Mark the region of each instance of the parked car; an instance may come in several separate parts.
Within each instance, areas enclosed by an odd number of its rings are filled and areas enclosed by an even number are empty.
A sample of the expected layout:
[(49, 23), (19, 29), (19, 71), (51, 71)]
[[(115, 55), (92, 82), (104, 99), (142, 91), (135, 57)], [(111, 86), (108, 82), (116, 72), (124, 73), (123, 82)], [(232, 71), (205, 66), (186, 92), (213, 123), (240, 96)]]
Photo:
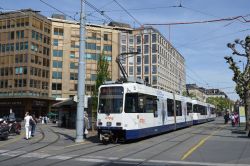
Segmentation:
[(0, 139), (2, 139), (7, 140), (9, 135), (9, 126), (5, 121), (4, 119), (0, 119)]

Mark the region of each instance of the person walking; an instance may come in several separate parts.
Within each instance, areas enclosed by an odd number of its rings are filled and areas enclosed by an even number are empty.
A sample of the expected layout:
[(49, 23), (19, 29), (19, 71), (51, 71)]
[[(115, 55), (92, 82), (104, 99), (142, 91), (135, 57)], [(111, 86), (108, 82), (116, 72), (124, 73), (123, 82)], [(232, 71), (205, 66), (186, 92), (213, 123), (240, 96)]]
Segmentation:
[(26, 140), (30, 139), (31, 135), (31, 125), (29, 124), (31, 124), (33, 120), (32, 116), (29, 115), (29, 112), (26, 112), (24, 120), (25, 122), (25, 128), (26, 136)]
[(31, 136), (34, 137), (35, 136), (36, 124), (37, 126), (37, 121), (34, 114), (32, 116), (33, 121), (31, 123)]
[(84, 133), (84, 138), (87, 138), (88, 130), (90, 128), (89, 123), (88, 115), (86, 111), (85, 110), (84, 117), (84, 131), (83, 129)]

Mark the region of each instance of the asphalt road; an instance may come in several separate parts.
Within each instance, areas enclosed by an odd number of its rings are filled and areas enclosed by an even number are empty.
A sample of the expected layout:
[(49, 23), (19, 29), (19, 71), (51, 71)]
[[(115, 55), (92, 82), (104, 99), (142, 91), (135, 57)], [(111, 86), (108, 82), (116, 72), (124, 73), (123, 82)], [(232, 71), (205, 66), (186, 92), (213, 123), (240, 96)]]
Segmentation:
[(141, 140), (128, 143), (103, 145), (99, 141), (95, 133), (90, 133), (91, 135), (84, 143), (74, 143), (75, 130), (72, 130), (59, 128), (52, 125), (38, 125), (37, 135), (30, 140), (23, 139), (24, 135), (16, 136), (10, 136), (10, 139), (6, 141), (0, 141), (0, 166), (18, 166), (22, 165), (29, 166), (48, 166), (52, 165), (61, 166), (77, 165), (92, 166), (117, 166), (140, 165), (144, 166), (169, 165), (208, 165), (217, 166), (235, 165), (242, 166), (250, 164), (250, 139), (246, 137), (246, 134), (232, 132), (232, 130), (239, 130), (228, 125), (224, 125), (222, 119), (218, 118), (216, 121), (203, 124), (152, 137)]

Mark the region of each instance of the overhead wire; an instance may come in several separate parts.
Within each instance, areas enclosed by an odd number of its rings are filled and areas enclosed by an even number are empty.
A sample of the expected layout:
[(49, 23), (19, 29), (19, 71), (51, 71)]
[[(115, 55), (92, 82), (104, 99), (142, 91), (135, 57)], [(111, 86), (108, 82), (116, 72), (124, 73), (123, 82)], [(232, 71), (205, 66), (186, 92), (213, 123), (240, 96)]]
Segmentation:
[(134, 21), (142, 27), (144, 25), (138, 21), (133, 15), (128, 12), (128, 10), (126, 10), (120, 3), (119, 4), (117, 0), (114, 0), (114, 2), (124, 10), (133, 20), (136, 20)]

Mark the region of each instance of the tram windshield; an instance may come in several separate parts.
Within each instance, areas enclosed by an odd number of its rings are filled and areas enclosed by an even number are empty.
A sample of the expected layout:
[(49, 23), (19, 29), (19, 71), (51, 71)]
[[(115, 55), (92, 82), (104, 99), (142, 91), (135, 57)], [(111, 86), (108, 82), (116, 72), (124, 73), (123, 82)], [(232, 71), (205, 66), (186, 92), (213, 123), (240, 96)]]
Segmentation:
[(116, 86), (114, 87), (102, 87), (100, 90), (99, 102), (98, 111), (100, 113), (121, 113), (123, 109), (123, 97), (124, 91), (123, 87)]

